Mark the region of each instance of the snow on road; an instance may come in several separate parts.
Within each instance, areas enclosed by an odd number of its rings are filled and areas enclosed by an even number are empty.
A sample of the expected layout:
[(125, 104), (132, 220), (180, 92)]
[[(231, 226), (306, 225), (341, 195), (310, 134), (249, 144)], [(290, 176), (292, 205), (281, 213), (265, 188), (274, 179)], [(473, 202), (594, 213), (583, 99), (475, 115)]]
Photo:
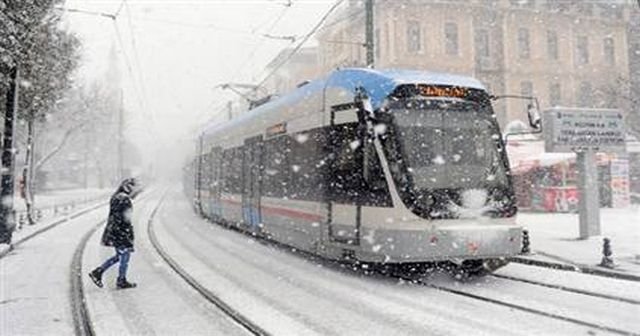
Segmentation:
[[(158, 201), (159, 193), (155, 193), (145, 200), (134, 205), (135, 243), (135, 251), (132, 255), (128, 277), (130, 281), (139, 283), (137, 288), (125, 290), (115, 290), (115, 284), (118, 271), (116, 265), (105, 274), (103, 281), (105, 285), (102, 289), (95, 286), (88, 277), (84, 277), (84, 290), (90, 316), (97, 335), (179, 335), (242, 335), (246, 334), (213, 305), (207, 302), (180, 279), (175, 274), (156, 253), (147, 238), (146, 225), (151, 212)], [(99, 241), (102, 230), (98, 230), (89, 241), (83, 259), (83, 272), (86, 273), (114, 254), (113, 249), (101, 246)]]
[[(156, 217), (158, 238), (168, 251), (191, 275), (233, 307), (273, 334), (368, 334), (433, 334), (437, 335), (464, 334), (510, 335), (519, 334), (584, 334), (590, 330), (583, 327), (502, 307), (383, 277), (369, 277), (348, 271), (332, 263), (308, 259), (207, 222), (195, 216), (191, 208), (181, 196), (173, 194), (167, 200)], [(520, 285), (523, 290), (531, 291), (526, 295), (548, 295), (547, 291)]]
[(628, 298), (633, 300), (640, 301), (640, 282), (636, 282), (596, 276), (568, 271), (557, 271), (541, 267), (531, 266), (516, 263), (512, 263), (497, 271), (496, 274), (501, 275), (521, 278), (532, 281), (536, 281), (558, 286), (563, 286), (573, 288), (580, 290), (595, 292), (607, 295)]
[[(274, 335), (396, 335), (409, 334), (456, 335), (607, 334), (601, 331), (492, 304), (383, 276), (366, 276), (327, 261), (308, 258), (203, 220), (194, 214), (191, 207), (180, 194), (170, 193), (157, 214), (154, 227), (159, 241), (167, 251), (190, 275), (232, 307)], [(130, 267), (130, 280), (140, 283), (137, 288), (121, 291), (114, 288), (116, 267), (105, 275), (105, 288), (98, 289), (84, 275), (113, 252), (99, 245), (100, 229), (91, 238), (84, 253), (83, 270), (84, 290), (95, 334), (217, 334), (234, 335), (247, 333), (193, 290), (166, 265), (150, 244), (146, 231), (147, 219), (160, 198), (157, 192), (135, 203), (136, 247)], [(70, 221), (27, 242), (0, 260), (0, 335), (68, 335), (73, 333), (69, 296), (69, 274), (72, 255), (82, 236), (98, 222), (106, 218), (106, 207)], [(461, 282), (435, 277), (435, 283), (470, 292), (636, 332), (640, 329), (638, 305), (610, 301), (492, 277), (469, 282)], [(531, 272), (529, 266), (509, 265), (498, 273), (640, 300), (638, 283), (542, 269)]]

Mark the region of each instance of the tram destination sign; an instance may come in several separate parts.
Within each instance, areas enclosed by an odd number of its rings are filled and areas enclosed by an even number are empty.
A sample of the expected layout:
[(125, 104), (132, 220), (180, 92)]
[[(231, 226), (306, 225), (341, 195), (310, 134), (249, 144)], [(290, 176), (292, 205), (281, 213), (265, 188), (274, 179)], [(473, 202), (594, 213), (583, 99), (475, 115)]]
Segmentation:
[(613, 109), (555, 108), (551, 108), (543, 114), (545, 145), (546, 152), (580, 152), (584, 151), (605, 152), (625, 152), (625, 135), (624, 118), (621, 111)]

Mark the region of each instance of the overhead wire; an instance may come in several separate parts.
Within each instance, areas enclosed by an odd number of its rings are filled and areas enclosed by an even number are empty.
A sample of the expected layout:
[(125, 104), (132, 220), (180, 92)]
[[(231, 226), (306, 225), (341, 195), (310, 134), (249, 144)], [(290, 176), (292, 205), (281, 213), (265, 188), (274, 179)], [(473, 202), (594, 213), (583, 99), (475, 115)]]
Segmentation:
[(250, 35), (258, 37), (258, 35), (250, 31), (215, 25), (206, 23), (200, 24), (191, 22), (187, 22), (175, 20), (159, 19), (140, 16), (136, 16), (134, 20), (140, 21), (144, 21), (162, 23), (166, 24), (186, 27), (190, 27), (198, 29), (207, 29), (223, 31), (237, 34)]
[[(266, 40), (271, 37), (264, 35), (269, 35), (271, 32), (284, 17), (287, 12), (293, 5), (293, 1), (290, 1), (286, 4), (284, 4), (284, 8), (280, 11), (265, 31), (266, 33), (262, 35), (262, 39), (257, 44), (251, 51), (248, 56), (241, 64), (236, 71), (232, 76), (235, 80), (245, 69), (251, 62), (257, 52), (264, 44)], [(214, 107), (213, 101), (207, 108), (204, 113), (209, 113), (207, 112), (211, 110), (218, 111), (222, 110), (222, 106), (226, 105), (226, 103), (218, 105)], [(257, 28), (255, 28), (252, 33), (254, 36)], [(295, 41), (290, 42), (294, 43)]]
[[(261, 40), (252, 50), (249, 54), (247, 58), (246, 58), (232, 77), (237, 78), (245, 69), (251, 62), (254, 57), (256, 53), (262, 46), (265, 42), (268, 37), (263, 35), (264, 39)], [(266, 34), (270, 34), (272, 29), (280, 22), (286, 13), (292, 6), (290, 5), (284, 7), (279, 13), (275, 20), (272, 23), (266, 31)], [(295, 42), (290, 42), (293, 43)]]
[(119, 15), (125, 4), (126, 0), (122, 0), (120, 3), (119, 7), (118, 8), (114, 14), (114, 17), (117, 17)]
[(261, 86), (272, 76), (285, 64), (293, 57), (312, 36), (321, 28), (324, 23), (328, 18), (345, 0), (339, 0), (335, 3), (334, 3), (318, 22), (302, 39), (296, 46), (282, 61), (272, 68), (272, 69), (256, 86)]
[(137, 71), (138, 77), (140, 84), (140, 88), (142, 92), (142, 97), (144, 102), (143, 108), (144, 114), (150, 118), (152, 125), (152, 131), (155, 135), (155, 113), (149, 113), (148, 107), (147, 92), (145, 82), (145, 78), (143, 74), (144, 73), (139, 57), (136, 40), (135, 33), (131, 16), (131, 10), (129, 5), (127, 1), (123, 0), (123, 2), (126, 7), (127, 20), (128, 26), (131, 36), (131, 44), (133, 52), (134, 57), (135, 67)]

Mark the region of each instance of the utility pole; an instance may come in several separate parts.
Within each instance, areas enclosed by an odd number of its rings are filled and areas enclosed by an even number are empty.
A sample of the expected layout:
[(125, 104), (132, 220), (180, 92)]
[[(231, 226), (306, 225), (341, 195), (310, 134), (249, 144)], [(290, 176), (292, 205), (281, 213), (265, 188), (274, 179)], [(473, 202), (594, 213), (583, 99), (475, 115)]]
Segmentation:
[(13, 143), (14, 137), (14, 130), (17, 118), (18, 98), (19, 92), (18, 85), (19, 71), (16, 65), (9, 72), (10, 82), (6, 100), (6, 107), (4, 125), (3, 145), (1, 158), (2, 162), (1, 178), (0, 207), (0, 243), (11, 244), (12, 233), (15, 226), (15, 220), (13, 210), (14, 188), (14, 147)]
[(374, 41), (374, 5), (373, 0), (365, 0), (365, 15), (366, 17), (365, 22), (366, 26), (365, 27), (366, 61), (367, 67), (374, 68), (375, 64), (374, 53), (375, 48)]

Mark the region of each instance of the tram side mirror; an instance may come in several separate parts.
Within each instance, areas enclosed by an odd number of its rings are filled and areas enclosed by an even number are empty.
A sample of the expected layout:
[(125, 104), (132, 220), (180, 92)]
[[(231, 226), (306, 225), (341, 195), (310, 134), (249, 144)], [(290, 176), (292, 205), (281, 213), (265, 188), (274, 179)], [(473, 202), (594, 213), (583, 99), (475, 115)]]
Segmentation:
[(527, 105), (527, 113), (530, 126), (534, 129), (537, 130), (541, 129), (541, 116), (540, 112), (537, 107), (533, 104), (532, 105), (531, 103)]
[(370, 98), (368, 97), (364, 97), (366, 98), (362, 99), (362, 106), (365, 113), (368, 117), (372, 118), (373, 116), (373, 109)]

